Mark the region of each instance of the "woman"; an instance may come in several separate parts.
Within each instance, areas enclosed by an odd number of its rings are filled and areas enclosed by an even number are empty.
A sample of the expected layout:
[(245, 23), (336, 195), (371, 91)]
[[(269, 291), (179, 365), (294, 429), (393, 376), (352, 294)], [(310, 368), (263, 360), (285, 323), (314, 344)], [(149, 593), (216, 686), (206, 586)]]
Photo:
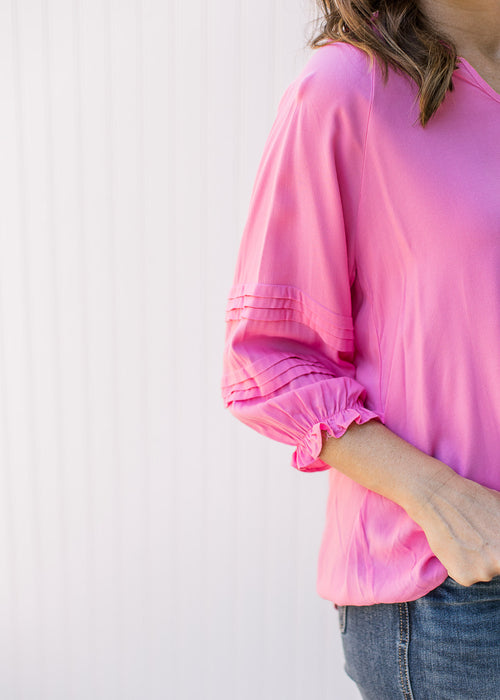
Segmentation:
[(500, 13), (497, 0), (339, 0), (319, 2), (324, 16), (323, 30), (310, 45), (315, 49), (301, 72), (284, 92), (258, 170), (226, 310), (226, 342), (221, 387), (225, 405), (241, 421), (270, 438), (295, 446), (291, 465), (304, 473), (329, 469), (329, 496), (318, 566), (318, 593), (337, 607), (347, 669), (365, 699), (465, 700), (500, 697), (500, 258)]

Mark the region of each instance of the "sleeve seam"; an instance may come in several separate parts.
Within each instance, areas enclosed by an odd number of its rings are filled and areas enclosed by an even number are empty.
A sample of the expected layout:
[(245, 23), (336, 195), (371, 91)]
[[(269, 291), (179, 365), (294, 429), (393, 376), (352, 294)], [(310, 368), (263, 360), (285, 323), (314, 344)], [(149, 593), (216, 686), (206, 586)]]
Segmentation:
[(363, 151), (361, 172), (359, 188), (358, 203), (353, 230), (353, 249), (354, 269), (353, 280), (356, 276), (357, 256), (358, 226), (359, 220), (359, 214), (361, 207), (364, 179), (366, 159), (367, 146), (369, 127), (374, 99), (375, 71), (375, 67), (372, 58), (371, 71), (371, 87), (370, 100), (366, 122), (365, 134), (364, 138)]
[[(375, 81), (375, 66), (372, 58), (370, 73), (371, 77), (370, 96), (364, 136), (361, 170), (359, 186), (358, 203), (354, 220), (353, 231), (352, 238), (354, 267), (351, 277), (351, 272), (349, 269), (349, 281), (352, 286), (356, 275), (356, 266), (357, 256), (356, 251), (359, 216), (362, 198), (362, 192), (364, 180), (368, 135), (371, 116), (374, 99)], [(314, 113), (319, 128), (321, 129), (322, 121), (316, 107), (312, 101), (306, 104), (311, 108)]]

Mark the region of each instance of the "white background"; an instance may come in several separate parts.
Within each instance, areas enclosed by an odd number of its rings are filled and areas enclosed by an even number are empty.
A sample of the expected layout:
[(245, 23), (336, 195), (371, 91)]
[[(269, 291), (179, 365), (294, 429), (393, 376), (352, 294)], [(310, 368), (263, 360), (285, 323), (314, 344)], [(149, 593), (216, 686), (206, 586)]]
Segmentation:
[(224, 410), (220, 394), (225, 306), (256, 169), (281, 95), (307, 58), (314, 0), (0, 0), (0, 697), (4, 700), (206, 700), (352, 700), (360, 696), (344, 672), (336, 610), (316, 593), (316, 567), (327, 497), (328, 473), (298, 473), (290, 465), (292, 447), (261, 437)]

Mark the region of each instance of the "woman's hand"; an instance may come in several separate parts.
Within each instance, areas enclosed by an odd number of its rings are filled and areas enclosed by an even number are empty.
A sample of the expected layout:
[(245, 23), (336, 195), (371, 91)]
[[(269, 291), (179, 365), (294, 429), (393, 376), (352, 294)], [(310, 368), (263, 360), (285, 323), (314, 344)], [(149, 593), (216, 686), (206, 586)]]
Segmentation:
[(450, 577), (461, 585), (468, 586), (479, 581), (489, 581), (500, 573), (500, 493), (463, 477), (453, 472), (434, 492), (427, 496), (425, 502), (414, 507), (409, 514), (424, 530), (431, 549), (447, 570)]
[(340, 438), (325, 439), (320, 458), (358, 483), (390, 499), (405, 509), (408, 514), (425, 532), (431, 549), (457, 583), (467, 586), (478, 581), (488, 581), (500, 573), (500, 493), (461, 476), (444, 462), (420, 450), (394, 433), (378, 420), (370, 420), (363, 424), (352, 423)]

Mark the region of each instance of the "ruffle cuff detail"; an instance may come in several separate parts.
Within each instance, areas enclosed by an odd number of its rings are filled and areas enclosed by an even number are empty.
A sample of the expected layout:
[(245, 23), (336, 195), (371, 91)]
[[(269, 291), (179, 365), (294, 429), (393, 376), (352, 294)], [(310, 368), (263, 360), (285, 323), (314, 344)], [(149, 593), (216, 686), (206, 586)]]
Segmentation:
[(291, 466), (300, 471), (313, 472), (326, 470), (330, 468), (329, 464), (318, 458), (323, 446), (322, 431), (327, 431), (329, 436), (340, 437), (344, 434), (353, 421), (360, 425), (373, 419), (383, 420), (378, 414), (367, 408), (360, 401), (353, 406), (344, 409), (332, 416), (314, 424), (298, 444), (292, 456)]

